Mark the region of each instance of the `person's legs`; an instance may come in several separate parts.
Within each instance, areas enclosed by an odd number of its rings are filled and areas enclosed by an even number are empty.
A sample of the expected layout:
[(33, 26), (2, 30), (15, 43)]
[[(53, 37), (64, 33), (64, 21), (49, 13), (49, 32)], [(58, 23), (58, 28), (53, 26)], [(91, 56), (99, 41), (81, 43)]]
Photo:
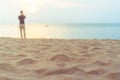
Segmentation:
[(24, 24), (20, 24), (20, 32), (21, 38), (26, 38), (26, 36), (25, 25)]
[(20, 25), (20, 34), (21, 38), (23, 38), (22, 31), (22, 27)]
[(26, 38), (26, 34), (25, 25), (23, 28), (24, 38)]

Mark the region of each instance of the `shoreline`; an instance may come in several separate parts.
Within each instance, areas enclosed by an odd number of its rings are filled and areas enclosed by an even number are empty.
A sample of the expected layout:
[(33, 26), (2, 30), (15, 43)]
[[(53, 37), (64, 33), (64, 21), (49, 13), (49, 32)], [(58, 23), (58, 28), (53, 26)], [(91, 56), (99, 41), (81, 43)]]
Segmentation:
[(21, 39), (23, 38), (13, 37), (0, 37), (0, 39), (12, 39), (25, 40), (96, 40), (103, 41), (107, 40), (114, 41), (120, 41), (120, 39), (98, 39), (92, 38), (94, 39), (90, 38), (92, 39), (86, 39), (80, 38), (82, 39), (78, 39), (72, 38), (74, 39), (70, 38), (72, 39), (66, 38), (29, 38), (23, 39), (25, 38)]

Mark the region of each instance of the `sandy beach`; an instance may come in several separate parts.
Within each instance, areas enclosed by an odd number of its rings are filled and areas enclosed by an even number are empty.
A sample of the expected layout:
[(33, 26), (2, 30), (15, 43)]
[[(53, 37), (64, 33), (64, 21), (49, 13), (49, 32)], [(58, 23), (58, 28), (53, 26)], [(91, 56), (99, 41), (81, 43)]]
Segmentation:
[(6, 38), (0, 38), (0, 80), (120, 80), (120, 41), (118, 40), (72, 40), (52, 39), (24, 39)]

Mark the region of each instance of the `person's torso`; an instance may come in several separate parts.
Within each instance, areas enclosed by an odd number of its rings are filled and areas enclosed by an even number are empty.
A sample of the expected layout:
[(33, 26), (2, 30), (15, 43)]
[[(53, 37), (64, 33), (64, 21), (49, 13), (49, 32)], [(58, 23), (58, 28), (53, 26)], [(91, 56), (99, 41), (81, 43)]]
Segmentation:
[(25, 16), (23, 15), (21, 15), (19, 16), (20, 24), (24, 24), (25, 22), (24, 23)]

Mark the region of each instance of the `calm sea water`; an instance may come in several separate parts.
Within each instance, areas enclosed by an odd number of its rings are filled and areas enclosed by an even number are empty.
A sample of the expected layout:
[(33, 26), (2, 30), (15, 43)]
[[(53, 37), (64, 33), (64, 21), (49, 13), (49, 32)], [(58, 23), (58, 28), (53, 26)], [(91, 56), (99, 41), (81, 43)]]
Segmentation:
[[(26, 25), (26, 28), (27, 38), (44, 38), (61, 39), (120, 39), (120, 24), (28, 24), (30, 25)], [(18, 38), (20, 37), (19, 28), (17, 25), (1, 25), (0, 28), (0, 37), (13, 37)]]

